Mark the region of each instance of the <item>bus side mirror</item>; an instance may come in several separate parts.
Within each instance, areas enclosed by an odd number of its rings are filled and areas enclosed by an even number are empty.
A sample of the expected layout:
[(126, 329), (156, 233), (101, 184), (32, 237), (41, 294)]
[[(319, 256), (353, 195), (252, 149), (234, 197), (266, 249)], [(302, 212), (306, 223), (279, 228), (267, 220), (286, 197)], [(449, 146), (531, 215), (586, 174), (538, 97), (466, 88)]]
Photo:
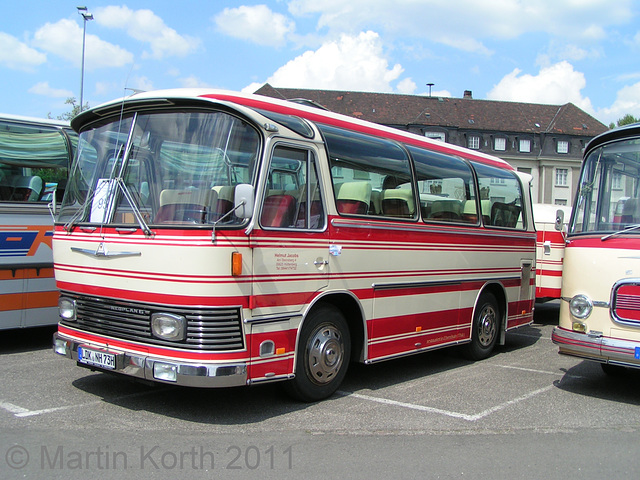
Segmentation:
[(237, 217), (244, 219), (248, 219), (252, 217), (254, 205), (254, 189), (252, 185), (248, 184), (239, 184), (235, 187), (234, 202), (234, 210)]
[(555, 230), (559, 231), (563, 231), (564, 219), (564, 211), (560, 209), (558, 209), (556, 213), (555, 226)]

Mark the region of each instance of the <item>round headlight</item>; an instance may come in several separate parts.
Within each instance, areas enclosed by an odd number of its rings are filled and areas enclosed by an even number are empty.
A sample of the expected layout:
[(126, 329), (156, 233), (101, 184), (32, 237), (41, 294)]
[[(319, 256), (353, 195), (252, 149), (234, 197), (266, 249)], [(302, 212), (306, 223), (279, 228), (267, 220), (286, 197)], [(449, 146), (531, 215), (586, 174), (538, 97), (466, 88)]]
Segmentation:
[(60, 297), (58, 302), (59, 314), (62, 320), (72, 321), (76, 321), (76, 300), (65, 297)]
[(154, 313), (151, 318), (151, 325), (154, 336), (171, 341), (177, 341), (184, 340), (186, 331), (186, 321), (185, 317), (177, 315), (165, 313)]
[(589, 317), (593, 309), (593, 304), (590, 298), (585, 295), (581, 294), (573, 297), (569, 303), (570, 313), (575, 317), (579, 319), (585, 319)]

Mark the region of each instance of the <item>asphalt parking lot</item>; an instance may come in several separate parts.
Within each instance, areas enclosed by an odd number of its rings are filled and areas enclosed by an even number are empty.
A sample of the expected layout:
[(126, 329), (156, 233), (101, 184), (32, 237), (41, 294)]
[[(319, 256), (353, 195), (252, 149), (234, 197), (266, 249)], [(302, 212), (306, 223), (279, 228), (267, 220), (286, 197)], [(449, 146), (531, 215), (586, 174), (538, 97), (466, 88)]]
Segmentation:
[(135, 384), (123, 378), (84, 370), (50, 351), (52, 328), (0, 333), (0, 478), (87, 478), (122, 478), (127, 475), (142, 478), (246, 478), (252, 474), (261, 478), (324, 478), (333, 473), (349, 478), (505, 478), (635, 478), (640, 468), (640, 371), (631, 371), (622, 378), (608, 378), (597, 364), (559, 355), (549, 336), (557, 320), (557, 304), (537, 305), (534, 325), (512, 332), (491, 358), (477, 363), (464, 360), (453, 350), (442, 350), (370, 366), (352, 365), (338, 394), (321, 403), (303, 404), (289, 400), (276, 384), (223, 390), (204, 390)]

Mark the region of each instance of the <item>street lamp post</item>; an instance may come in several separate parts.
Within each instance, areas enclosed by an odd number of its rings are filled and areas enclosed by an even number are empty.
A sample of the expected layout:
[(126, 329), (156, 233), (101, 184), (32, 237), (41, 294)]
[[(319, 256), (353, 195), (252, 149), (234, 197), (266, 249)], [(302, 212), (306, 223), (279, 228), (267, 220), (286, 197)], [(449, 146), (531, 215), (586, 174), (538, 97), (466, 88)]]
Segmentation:
[(83, 17), (83, 30), (82, 53), (81, 75), (80, 90), (80, 107), (79, 111), (82, 112), (83, 108), (83, 94), (84, 74), (85, 52), (86, 26), (87, 21), (93, 20), (93, 15), (87, 11), (87, 6), (77, 6), (78, 13)]

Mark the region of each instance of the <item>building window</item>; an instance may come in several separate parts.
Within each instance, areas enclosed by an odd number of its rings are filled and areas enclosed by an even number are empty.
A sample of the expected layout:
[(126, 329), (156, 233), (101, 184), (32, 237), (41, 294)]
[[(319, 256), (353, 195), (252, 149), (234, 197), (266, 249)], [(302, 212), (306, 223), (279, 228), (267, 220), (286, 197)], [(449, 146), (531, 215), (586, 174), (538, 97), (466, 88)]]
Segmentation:
[(445, 133), (443, 132), (435, 132), (425, 131), (424, 134), (425, 137), (440, 141), (445, 142)]
[(565, 199), (556, 199), (555, 201), (555, 205), (567, 206), (567, 200)]
[(523, 153), (530, 153), (531, 151), (531, 141), (528, 139), (521, 139), (519, 142), (519, 151)]
[(473, 135), (468, 137), (468, 148), (473, 149), (480, 149), (480, 137), (478, 136)]
[(622, 174), (619, 172), (613, 172), (612, 183), (612, 189), (617, 190), (621, 190), (622, 188)]
[(565, 154), (569, 153), (569, 142), (565, 140), (559, 140), (557, 143), (557, 153), (561, 154)]
[(568, 186), (568, 169), (564, 168), (556, 168), (556, 183), (555, 181), (556, 186)]
[(497, 151), (505, 151), (506, 149), (506, 138), (501, 138), (499, 137), (494, 139), (494, 149)]

